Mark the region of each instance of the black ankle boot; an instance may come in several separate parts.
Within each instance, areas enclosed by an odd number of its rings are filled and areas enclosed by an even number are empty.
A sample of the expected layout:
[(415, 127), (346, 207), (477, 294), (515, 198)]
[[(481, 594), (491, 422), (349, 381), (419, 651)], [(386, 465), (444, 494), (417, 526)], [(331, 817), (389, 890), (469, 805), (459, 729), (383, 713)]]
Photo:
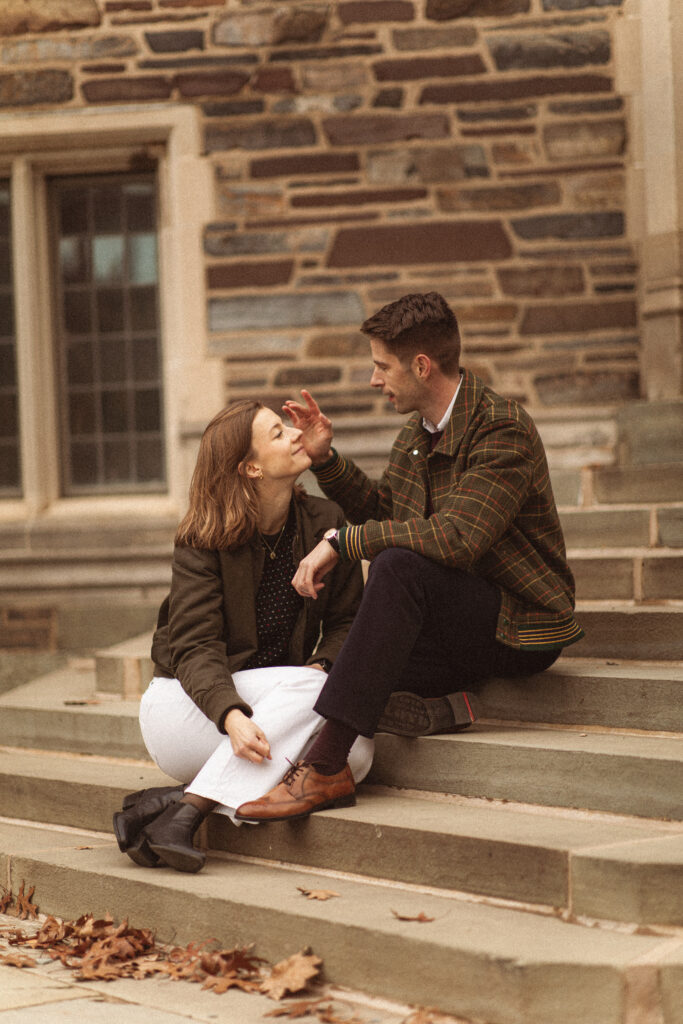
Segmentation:
[(198, 872), (205, 863), (205, 854), (193, 847), (193, 836), (206, 816), (190, 803), (176, 803), (169, 807), (157, 818), (142, 831), (141, 838), (146, 844), (148, 850), (166, 865), (183, 872)]
[(175, 786), (155, 787), (124, 797), (123, 810), (115, 813), (113, 817), (113, 827), (120, 850), (126, 852), (137, 844), (142, 829), (170, 805), (179, 801), (184, 793), (183, 787)]

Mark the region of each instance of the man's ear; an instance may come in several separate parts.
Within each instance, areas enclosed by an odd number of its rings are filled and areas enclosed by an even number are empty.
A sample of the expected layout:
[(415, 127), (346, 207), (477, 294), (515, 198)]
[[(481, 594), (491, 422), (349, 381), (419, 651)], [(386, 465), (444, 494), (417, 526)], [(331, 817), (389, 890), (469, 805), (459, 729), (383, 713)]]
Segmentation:
[(431, 375), (432, 365), (430, 357), (423, 353), (419, 353), (413, 358), (412, 367), (414, 373), (417, 378), (423, 381), (427, 381)]

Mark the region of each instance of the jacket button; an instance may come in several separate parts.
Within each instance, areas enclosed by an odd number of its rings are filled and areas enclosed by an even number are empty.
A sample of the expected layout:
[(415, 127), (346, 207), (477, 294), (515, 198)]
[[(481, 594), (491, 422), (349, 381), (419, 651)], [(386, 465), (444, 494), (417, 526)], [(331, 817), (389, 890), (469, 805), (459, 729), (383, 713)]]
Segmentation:
[(419, 455), (419, 451), (416, 449), (414, 449), (412, 453), (415, 456)]

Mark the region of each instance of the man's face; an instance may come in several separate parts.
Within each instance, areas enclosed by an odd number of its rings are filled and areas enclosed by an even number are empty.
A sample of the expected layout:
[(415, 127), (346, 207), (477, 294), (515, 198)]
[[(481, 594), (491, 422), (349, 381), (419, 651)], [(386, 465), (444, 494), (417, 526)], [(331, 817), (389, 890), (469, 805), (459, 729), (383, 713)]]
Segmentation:
[(420, 410), (424, 397), (424, 384), (414, 371), (415, 359), (408, 365), (404, 365), (395, 354), (389, 351), (383, 342), (371, 337), (370, 342), (374, 367), (370, 383), (373, 388), (380, 389), (400, 414)]

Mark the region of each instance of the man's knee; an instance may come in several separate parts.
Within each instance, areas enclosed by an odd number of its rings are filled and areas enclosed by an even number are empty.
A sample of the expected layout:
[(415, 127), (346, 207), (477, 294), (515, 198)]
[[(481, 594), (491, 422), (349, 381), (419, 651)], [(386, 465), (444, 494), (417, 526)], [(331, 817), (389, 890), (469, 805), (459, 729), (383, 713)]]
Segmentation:
[(370, 563), (369, 574), (377, 575), (386, 573), (399, 575), (405, 574), (411, 577), (423, 567), (428, 560), (411, 550), (395, 547), (386, 549), (374, 558)]

